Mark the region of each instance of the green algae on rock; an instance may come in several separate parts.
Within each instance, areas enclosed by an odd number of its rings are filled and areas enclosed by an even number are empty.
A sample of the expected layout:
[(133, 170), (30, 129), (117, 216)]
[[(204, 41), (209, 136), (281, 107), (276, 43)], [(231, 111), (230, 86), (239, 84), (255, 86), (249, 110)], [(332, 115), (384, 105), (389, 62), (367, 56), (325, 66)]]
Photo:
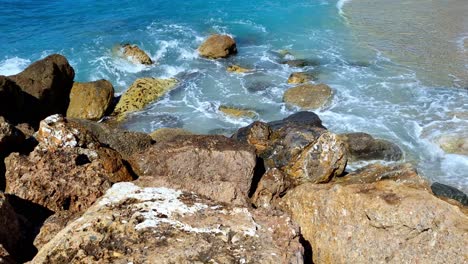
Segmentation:
[(141, 78), (136, 80), (122, 96), (116, 107), (114, 111), (114, 115), (116, 115), (118, 121), (123, 120), (129, 113), (141, 110), (150, 103), (155, 101), (160, 98), (175, 87), (178, 82), (176, 79)]

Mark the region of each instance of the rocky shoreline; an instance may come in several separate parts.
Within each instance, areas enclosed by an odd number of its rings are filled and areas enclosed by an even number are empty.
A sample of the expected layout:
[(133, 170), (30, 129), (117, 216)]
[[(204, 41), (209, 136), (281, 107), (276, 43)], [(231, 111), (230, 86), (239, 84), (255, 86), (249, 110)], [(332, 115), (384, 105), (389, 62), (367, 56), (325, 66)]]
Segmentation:
[[(468, 198), (463, 192), (439, 183), (430, 184), (409, 164), (399, 163), (404, 154), (396, 144), (361, 133), (336, 134), (324, 127), (319, 117), (312, 112), (300, 111), (282, 120), (268, 122), (256, 121), (240, 129), (231, 138), (220, 135), (195, 135), (180, 129), (165, 129), (149, 134), (121, 130), (117, 124), (129, 114), (142, 109), (176, 87), (180, 80), (147, 78), (138, 79), (119, 100), (115, 99), (112, 84), (104, 80), (87, 83), (74, 82), (74, 70), (62, 55), (51, 55), (33, 64), (16, 76), (0, 76), (0, 243), (0, 263), (183, 263), (464, 263), (468, 261)], [(291, 75), (291, 83), (301, 84), (285, 96), (285, 102), (306, 110), (315, 109), (325, 104), (333, 95), (332, 89), (324, 84), (312, 84), (313, 76), (300, 72)], [(238, 52), (235, 41), (228, 36), (213, 36), (199, 48), (200, 55), (209, 59), (225, 58)], [(152, 64), (137, 46), (123, 45), (122, 52), (134, 62)], [(224, 106), (221, 111), (230, 116), (257, 115), (246, 109)], [(375, 163), (355, 171), (346, 171), (348, 161), (375, 160)], [(250, 70), (235, 65), (226, 69), (236, 75)], [(379, 161), (394, 162), (383, 166)]]

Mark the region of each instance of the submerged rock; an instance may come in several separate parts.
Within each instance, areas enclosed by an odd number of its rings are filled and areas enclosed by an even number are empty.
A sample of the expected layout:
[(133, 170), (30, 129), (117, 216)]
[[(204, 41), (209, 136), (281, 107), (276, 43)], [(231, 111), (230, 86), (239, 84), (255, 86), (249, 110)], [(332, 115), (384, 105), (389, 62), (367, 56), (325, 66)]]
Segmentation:
[(297, 239), (297, 231), (286, 216), (257, 217), (246, 208), (225, 205), (195, 194), (167, 188), (143, 188), (131, 183), (120, 183), (114, 185), (105, 195), (80, 218), (72, 222), (39, 251), (31, 263), (86, 263), (91, 262), (114, 263), (260, 263), (302, 263), (302, 251)]
[(258, 117), (258, 115), (255, 111), (241, 108), (223, 105), (222, 105), (220, 106), (219, 106), (218, 110), (224, 114), (230, 117), (239, 118), (247, 118), (254, 119)]
[(447, 153), (466, 155), (468, 156), (468, 132), (464, 132), (455, 134), (445, 134), (440, 136), (435, 139), (436, 143)]
[(311, 66), (316, 66), (320, 65), (320, 62), (315, 60), (298, 59), (295, 59), (291, 60), (287, 60), (280, 62), (283, 64), (285, 64), (291, 67), (302, 68), (302, 67)]
[(226, 70), (229, 72), (240, 73), (246, 73), (251, 71), (251, 69), (244, 68), (238, 65), (232, 65), (228, 66)]
[(332, 89), (328, 85), (322, 84), (315, 85), (311, 84), (305, 84), (292, 88), (288, 89), (284, 94), (283, 101), (288, 104), (297, 106), (305, 110), (314, 109), (319, 108), (325, 105), (329, 101), (332, 96)]
[(308, 72), (293, 72), (289, 77), (287, 83), (292, 84), (299, 84), (306, 83), (311, 81), (316, 80), (314, 73)]
[(5, 159), (6, 171), (6, 193), (13, 194), (21, 198), (43, 206), (55, 212), (65, 210), (76, 212), (86, 209), (98, 198), (115, 182), (133, 180), (132, 176), (123, 163), (120, 155), (114, 150), (104, 147), (87, 131), (77, 124), (66, 120), (57, 115), (46, 118), (41, 122), (37, 137), (39, 143), (28, 156), (17, 153), (13, 153)]
[(181, 136), (189, 135), (193, 135), (194, 134), (189, 131), (185, 130), (181, 128), (160, 128), (150, 133), (151, 138), (155, 141), (158, 142), (170, 141), (176, 137)]
[(145, 78), (140, 78), (135, 81), (127, 90), (122, 96), (115, 108), (114, 113), (119, 121), (124, 119), (129, 113), (141, 110), (146, 106), (160, 98), (175, 87), (178, 82), (176, 79), (167, 79)]
[(170, 141), (157, 143), (145, 151), (133, 155), (130, 161), (133, 169), (140, 177), (138, 181), (148, 183), (152, 186), (161, 186), (196, 192), (217, 201), (239, 205), (245, 205), (250, 190), (256, 162), (255, 151), (249, 146), (223, 136), (193, 136), (179, 136)]
[(75, 82), (71, 90), (70, 97), (70, 103), (67, 112), (67, 117), (95, 120), (99, 120), (103, 117), (110, 106), (114, 98), (114, 89), (111, 83), (105, 79), (92, 82), (84, 83)]
[(459, 202), (464, 206), (468, 206), (468, 197), (466, 194), (459, 190), (453, 187), (443, 184), (436, 182), (435, 182), (431, 185), (431, 189), (434, 194), (438, 197), (442, 197), (452, 199)]
[[(281, 202), (285, 209), (289, 211), (300, 226), (302, 235), (311, 245), (313, 253), (313, 262), (318, 263), (466, 263), (466, 245), (468, 241), (468, 217), (457, 208), (437, 198), (416, 182), (420, 182), (417, 175), (406, 174), (406, 180), (400, 180), (397, 173), (390, 179), (385, 176), (386, 171), (382, 169), (375, 177), (379, 181), (359, 183), (355, 180), (341, 183), (317, 184), (306, 183), (291, 190), (284, 196)], [(355, 179), (368, 177), (355, 175)], [(371, 174), (376, 174), (374, 169)]]
[(379, 160), (396, 161), (401, 159), (403, 155), (402, 150), (395, 144), (389, 141), (381, 139), (374, 139), (371, 135), (360, 132), (355, 133), (351, 133), (341, 134), (338, 136), (345, 142), (349, 155), (350, 160)]
[(237, 53), (237, 49), (236, 44), (233, 38), (227, 35), (220, 35), (216, 34), (209, 37), (198, 49), (199, 54), (203, 57), (205, 57), (210, 59), (225, 58), (229, 56)]
[(121, 47), (123, 55), (129, 58), (132, 62), (146, 65), (150, 65), (154, 63), (153, 62), (149, 56), (142, 50), (136, 45), (126, 44), (125, 44)]

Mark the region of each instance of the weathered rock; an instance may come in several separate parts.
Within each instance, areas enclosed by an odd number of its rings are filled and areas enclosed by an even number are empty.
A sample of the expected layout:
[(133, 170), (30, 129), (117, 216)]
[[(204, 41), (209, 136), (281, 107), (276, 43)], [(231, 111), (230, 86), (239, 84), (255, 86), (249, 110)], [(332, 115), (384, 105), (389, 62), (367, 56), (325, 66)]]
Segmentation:
[(219, 106), (218, 110), (224, 114), (230, 117), (239, 118), (247, 118), (254, 119), (258, 117), (258, 114), (254, 111), (252, 110), (235, 107), (223, 105)]
[(133, 180), (132, 176), (123, 163), (121, 157), (116, 151), (102, 146), (91, 134), (76, 123), (70, 122), (55, 114), (41, 121), (37, 137), (39, 143), (28, 156), (13, 153), (5, 159), (6, 171), (6, 192), (43, 206), (53, 211), (68, 210), (72, 212), (82, 211), (87, 208), (98, 198), (115, 182)]
[(128, 159), (132, 154), (143, 150), (149, 147), (154, 143), (151, 137), (145, 133), (139, 132), (128, 131), (110, 127), (105, 124), (84, 120), (71, 119), (71, 121), (78, 123), (85, 128), (101, 143), (117, 151), (121, 154), (124, 159)]
[(4, 158), (7, 155), (12, 151), (16, 150), (14, 149), (19, 149), (19, 147), (25, 139), (25, 138), (24, 134), (9, 123), (1, 116), (0, 117), (0, 159)]
[(114, 98), (114, 89), (111, 83), (105, 79), (92, 82), (84, 83), (74, 82), (70, 95), (70, 103), (67, 112), (67, 117), (94, 120), (98, 120), (103, 117), (110, 106)]
[(114, 111), (114, 115), (116, 115), (118, 120), (123, 120), (129, 113), (141, 110), (146, 106), (151, 103), (157, 100), (175, 87), (178, 82), (176, 79), (167, 79), (145, 78), (140, 78), (135, 81), (122, 96), (116, 106)]
[(46, 220), (42, 225), (39, 232), (35, 238), (33, 242), (34, 246), (39, 250), (46, 244), (50, 241), (63, 229), (71, 222), (75, 220), (80, 217), (83, 213), (72, 213), (68, 211), (60, 211), (49, 217)]
[(173, 139), (178, 136), (194, 135), (189, 131), (185, 130), (181, 128), (161, 128), (154, 131), (150, 134), (151, 137), (154, 141), (159, 142), (169, 141)]
[(146, 65), (150, 65), (154, 63), (153, 62), (149, 56), (142, 50), (136, 45), (127, 44), (123, 44), (125, 45), (122, 45), (122, 54), (130, 59), (132, 62)]
[(314, 74), (310, 72), (293, 72), (289, 77), (287, 83), (292, 84), (300, 84), (309, 82), (315, 80), (316, 78)]
[(253, 205), (258, 208), (264, 208), (268, 209), (275, 208), (275, 200), (280, 198), (280, 196), (284, 195), (291, 186), (288, 178), (279, 169), (274, 168), (268, 170), (262, 177), (259, 182), (255, 191), (251, 199)]
[(75, 74), (74, 70), (70, 65), (65, 57), (55, 54), (33, 63), (20, 73), (9, 77), (12, 80), (26, 93), (31, 96), (26, 98), (25, 105), (29, 119), (36, 122), (52, 114), (60, 113), (65, 115), (69, 102), (69, 97)]
[(308, 183), (301, 185), (290, 191), (284, 196), (282, 201), (285, 208), (290, 211), (294, 220), (300, 225), (302, 235), (311, 245), (313, 253), (313, 262), (318, 263), (463, 263), (467, 261), (466, 246), (468, 242), (468, 217), (461, 212), (458, 208), (438, 199), (426, 190), (416, 189), (394, 180), (382, 180), (374, 183), (356, 184), (314, 184)]
[(16, 263), (13, 258), (8, 251), (4, 248), (2, 244), (0, 244), (0, 263), (5, 264), (12, 264)]
[(256, 121), (245, 128), (241, 128), (231, 137), (237, 140), (242, 141), (251, 145), (255, 147), (257, 155), (259, 155), (268, 147), (271, 131), (270, 125), (260, 121)]
[(256, 157), (252, 147), (223, 136), (179, 136), (170, 141), (157, 143), (145, 151), (133, 155), (130, 162), (136, 174), (141, 177), (137, 180), (151, 186), (161, 186), (191, 191), (205, 196), (217, 201), (241, 205), (246, 204), (256, 163)]
[(141, 188), (132, 183), (117, 183), (107, 193), (80, 218), (72, 222), (39, 251), (31, 263), (87, 263), (91, 262), (108, 263), (259, 263), (302, 263), (302, 253), (297, 241), (297, 233), (287, 217), (268, 217), (263, 225), (247, 208), (226, 206), (195, 194), (166, 188)]
[(378, 160), (378, 159), (390, 161), (396, 161), (401, 159), (403, 155), (402, 150), (395, 144), (389, 141), (381, 139), (374, 139), (371, 135), (360, 132), (355, 133), (349, 133), (338, 135), (345, 142), (349, 155), (349, 159), (353, 161), (358, 160)]
[(3, 192), (0, 192), (0, 262), (4, 256), (7, 260), (13, 258), (12, 255), (21, 254), (19, 249), (22, 238), (22, 234), (21, 230), (20, 223), (17, 216), (12, 207), (7, 200), (7, 199)]
[(209, 37), (198, 49), (199, 54), (203, 57), (209, 58), (210, 59), (225, 58), (229, 56), (237, 53), (237, 49), (236, 44), (233, 38), (227, 35), (220, 35), (216, 34)]
[(251, 71), (251, 69), (244, 68), (238, 65), (232, 65), (228, 66), (226, 70), (229, 72), (240, 73), (246, 73)]
[(0, 116), (3, 116), (10, 120), (19, 121), (23, 120), (23, 113), (25, 105), (25, 94), (17, 84), (13, 81), (4, 76), (0, 76)]
[(439, 197), (443, 197), (455, 200), (459, 202), (464, 206), (468, 206), (468, 197), (466, 194), (459, 190), (453, 187), (443, 184), (436, 182), (435, 182), (431, 185), (431, 189), (434, 194), (435, 195)]
[(299, 86), (288, 89), (284, 94), (283, 99), (284, 102), (290, 105), (294, 105), (306, 110), (319, 108), (325, 105), (331, 99), (332, 95), (332, 89), (328, 85), (322, 84), (315, 85), (311, 84), (305, 84)]
[(454, 134), (445, 134), (440, 136), (436, 138), (435, 142), (447, 153), (457, 154), (464, 155), (468, 155), (468, 133), (466, 130), (465, 132)]

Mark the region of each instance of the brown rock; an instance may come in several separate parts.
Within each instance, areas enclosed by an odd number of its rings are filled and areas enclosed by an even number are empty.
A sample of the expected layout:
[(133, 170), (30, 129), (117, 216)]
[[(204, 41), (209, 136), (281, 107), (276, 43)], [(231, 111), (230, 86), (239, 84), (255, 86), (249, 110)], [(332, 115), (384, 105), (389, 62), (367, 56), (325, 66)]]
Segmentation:
[(222, 105), (220, 106), (219, 106), (218, 110), (227, 116), (235, 118), (247, 118), (254, 119), (258, 117), (258, 115), (255, 111), (247, 109), (245, 109), (237, 107)]
[(234, 39), (227, 35), (220, 35), (216, 34), (211, 36), (198, 48), (199, 54), (203, 57), (209, 58), (210, 59), (225, 58), (229, 56), (237, 53), (236, 43), (235, 43)]
[(129, 58), (132, 62), (146, 65), (150, 65), (154, 63), (153, 62), (149, 56), (142, 50), (136, 45), (125, 44), (123, 45), (122, 46), (122, 51), (123, 55)]
[(157, 100), (175, 87), (178, 82), (176, 79), (167, 79), (145, 78), (140, 78), (135, 81), (122, 96), (115, 108), (114, 113), (119, 121), (123, 120), (130, 113), (141, 110), (146, 106), (151, 103)]
[(329, 101), (332, 96), (332, 89), (328, 85), (322, 84), (315, 85), (311, 84), (305, 84), (290, 89), (286, 91), (283, 97), (283, 101), (288, 104), (297, 106), (304, 110), (310, 109), (314, 109), (319, 108), (325, 105)]
[(253, 149), (249, 146), (223, 136), (197, 136), (180, 136), (170, 141), (157, 143), (143, 152), (133, 155), (130, 161), (133, 169), (141, 178), (137, 181), (154, 186), (162, 186), (190, 191), (203, 195), (217, 201), (239, 205), (246, 204), (256, 162), (256, 157)]
[(9, 254), (20, 254), (19, 249), (22, 238), (20, 223), (17, 216), (12, 207), (7, 200), (7, 199), (3, 192), (0, 192), (0, 262), (4, 256), (5, 259), (10, 259), (13, 257)]
[(402, 150), (395, 144), (389, 141), (381, 139), (374, 139), (371, 135), (360, 132), (355, 133), (349, 133), (338, 135), (345, 143), (348, 150), (350, 160), (376, 160), (378, 159), (390, 161), (396, 161), (401, 159), (403, 155)]
[(284, 205), (291, 213), (293, 218), (300, 226), (304, 239), (310, 242), (313, 253), (313, 262), (318, 263), (465, 263), (468, 259), (466, 248), (468, 241), (468, 217), (461, 212), (458, 208), (434, 197), (430, 192), (422, 189), (416, 189), (392, 180), (383, 180), (373, 183), (343, 185), (339, 184), (324, 184), (320, 185), (308, 183), (297, 187), (286, 194), (283, 199)]
[(246, 127), (240, 129), (231, 137), (237, 140), (242, 141), (250, 145), (254, 146), (258, 155), (268, 148), (271, 131), (271, 129), (269, 125), (263, 122), (259, 121), (255, 121), (255, 122)]
[(5, 159), (6, 171), (6, 192), (43, 206), (53, 211), (68, 210), (72, 212), (82, 211), (87, 208), (109, 188), (113, 182), (133, 180), (132, 176), (123, 163), (120, 156), (116, 151), (104, 147), (87, 131), (77, 124), (68, 121), (55, 114), (41, 122), (37, 137), (39, 143), (35, 149), (27, 156), (14, 153)]
[(468, 155), (468, 132), (464, 132), (455, 134), (445, 134), (440, 136), (435, 139), (435, 142), (447, 153), (457, 154), (462, 155)]
[(70, 95), (70, 103), (67, 112), (67, 117), (95, 120), (101, 119), (105, 114), (112, 102), (114, 97), (114, 89), (111, 83), (105, 79), (92, 82), (84, 83), (74, 82)]
[[(31, 263), (87, 263), (91, 262), (108, 263), (275, 263), (302, 263), (302, 253), (297, 240), (297, 233), (287, 217), (269, 217), (263, 225), (247, 208), (227, 206), (194, 194), (166, 188), (141, 188), (132, 183), (117, 183), (107, 193), (80, 218), (72, 222), (39, 251)], [(278, 236), (278, 241), (273, 240)]]
[(289, 77), (287, 83), (292, 84), (300, 84), (309, 82), (315, 80), (316, 78), (313, 73), (307, 72), (294, 72), (296, 73), (292, 73)]
[(39, 233), (35, 238), (33, 243), (35, 247), (39, 250), (46, 244), (50, 241), (63, 229), (71, 222), (75, 220), (80, 217), (83, 213), (72, 213), (68, 211), (62, 211), (56, 213), (48, 218), (43, 224), (40, 229)]
[(169, 141), (179, 136), (194, 135), (191, 132), (180, 128), (161, 128), (154, 131), (150, 134), (151, 137), (154, 141), (159, 142)]
[(251, 69), (244, 68), (238, 65), (232, 65), (228, 66), (226, 70), (229, 72), (240, 73), (246, 73), (251, 71)]
[(15, 82), (23, 91), (29, 95), (25, 106), (32, 121), (38, 121), (52, 114), (60, 113), (65, 115), (69, 102), (69, 97), (75, 74), (74, 70), (70, 65), (65, 57), (55, 54), (35, 62), (29, 66), (22, 72), (9, 78)]
[(288, 178), (279, 169), (274, 168), (268, 170), (262, 177), (259, 182), (255, 191), (251, 199), (253, 205), (258, 208), (267, 208), (265, 209), (275, 208), (274, 204), (275, 204), (274, 200), (279, 199), (281, 195), (285, 194), (287, 190), (292, 186)]

